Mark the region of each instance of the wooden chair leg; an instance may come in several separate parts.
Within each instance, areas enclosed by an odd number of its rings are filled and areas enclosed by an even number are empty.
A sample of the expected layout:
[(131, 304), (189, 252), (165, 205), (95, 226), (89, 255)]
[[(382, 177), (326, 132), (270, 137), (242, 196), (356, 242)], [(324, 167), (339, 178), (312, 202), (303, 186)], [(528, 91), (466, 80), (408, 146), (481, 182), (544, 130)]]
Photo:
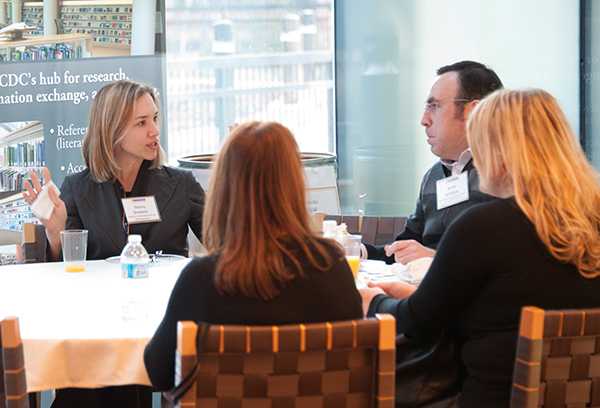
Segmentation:
[(28, 393), (29, 403), (29, 407), (32, 408), (41, 408), (41, 393), (39, 392), (31, 392), (33, 393)]

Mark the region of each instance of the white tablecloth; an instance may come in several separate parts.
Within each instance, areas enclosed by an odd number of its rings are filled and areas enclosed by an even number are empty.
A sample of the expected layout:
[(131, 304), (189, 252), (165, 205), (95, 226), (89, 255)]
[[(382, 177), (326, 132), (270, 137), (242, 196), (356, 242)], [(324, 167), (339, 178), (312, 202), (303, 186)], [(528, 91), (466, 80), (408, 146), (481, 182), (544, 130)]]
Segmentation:
[(382, 261), (374, 260), (361, 260), (360, 270), (356, 282), (358, 289), (366, 287), (368, 281), (377, 282), (389, 282), (400, 281), (414, 285), (418, 285), (423, 279), (428, 270), (433, 258), (425, 257), (427, 258), (420, 258), (411, 262), (406, 265), (399, 263), (395, 263), (389, 266)]
[(172, 288), (181, 270), (189, 260), (176, 262), (150, 267), (150, 277), (146, 279), (121, 279), (119, 265), (103, 261), (86, 261), (86, 271), (82, 273), (66, 273), (62, 263), (52, 263), (0, 266), (0, 317), (13, 315), (19, 317), (24, 347), (28, 392), (68, 387), (96, 387), (129, 384), (150, 384), (143, 363), (143, 349), (162, 318)]

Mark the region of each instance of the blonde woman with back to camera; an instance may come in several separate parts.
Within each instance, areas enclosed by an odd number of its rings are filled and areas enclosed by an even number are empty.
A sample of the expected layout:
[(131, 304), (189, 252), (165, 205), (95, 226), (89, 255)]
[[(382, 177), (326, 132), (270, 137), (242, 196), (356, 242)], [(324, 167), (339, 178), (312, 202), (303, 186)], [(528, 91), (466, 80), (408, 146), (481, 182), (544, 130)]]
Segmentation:
[(305, 184), (298, 148), (291, 132), (280, 124), (272, 122), (250, 122), (235, 127), (219, 153), (213, 168), (203, 219), (203, 237), (209, 255), (192, 260), (182, 272), (174, 287), (163, 320), (145, 350), (144, 358), (149, 377), (156, 390), (166, 390), (173, 387), (174, 379), (177, 322), (182, 320), (201, 321), (210, 323), (254, 325), (316, 322), (362, 318), (360, 299), (352, 274), (341, 250), (332, 240), (321, 238), (311, 231), (306, 201)]
[(454, 222), (444, 235), (428, 274), (418, 288), (403, 284), (375, 286), (362, 290), (363, 306), (369, 314), (387, 312), (396, 315), (398, 332), (417, 340), (430, 338), (445, 330), (453, 335), (461, 347), (460, 354), (465, 373), (460, 394), (453, 403), (461, 407), (508, 407), (521, 306), (530, 305), (550, 309), (600, 307), (600, 192), (599, 175), (587, 161), (556, 100), (544, 90), (499, 90), (486, 98), (475, 108), (468, 122), (467, 135), (475, 163), (480, 175), (481, 190), (499, 198), (470, 209)]

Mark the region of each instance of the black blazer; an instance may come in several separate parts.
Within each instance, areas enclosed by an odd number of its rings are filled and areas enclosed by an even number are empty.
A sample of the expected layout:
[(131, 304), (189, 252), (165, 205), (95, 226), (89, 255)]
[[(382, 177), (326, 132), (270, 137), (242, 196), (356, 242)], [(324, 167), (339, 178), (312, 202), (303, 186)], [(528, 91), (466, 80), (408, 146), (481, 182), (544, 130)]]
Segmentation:
[[(166, 253), (188, 256), (187, 234), (189, 226), (197, 237), (201, 239), (204, 192), (191, 173), (187, 171), (165, 166), (158, 169), (149, 169), (149, 162), (145, 161), (140, 169), (131, 194), (127, 197), (149, 195), (155, 197), (162, 222), (129, 225), (129, 234), (142, 234), (142, 243), (149, 253), (161, 250)], [(92, 179), (88, 169), (82, 172), (66, 177), (61, 188), (61, 197), (65, 203), (67, 211), (66, 229), (88, 229), (87, 260), (103, 259), (120, 254), (127, 241), (127, 230), (124, 226), (119, 183), (114, 181), (98, 183)]]

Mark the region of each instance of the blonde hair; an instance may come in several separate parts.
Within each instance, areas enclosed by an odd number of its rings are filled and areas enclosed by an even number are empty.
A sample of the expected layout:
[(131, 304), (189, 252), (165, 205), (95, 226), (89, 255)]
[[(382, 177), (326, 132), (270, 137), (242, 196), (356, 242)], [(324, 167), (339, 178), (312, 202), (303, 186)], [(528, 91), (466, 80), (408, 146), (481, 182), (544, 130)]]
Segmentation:
[(535, 227), (538, 236), (555, 258), (563, 262), (574, 264), (585, 278), (600, 277), (600, 181), (598, 173), (591, 167), (556, 100), (548, 93), (542, 90), (499, 90), (487, 97), (474, 109), (467, 123), (467, 136), (480, 177), (484, 185), (511, 187), (518, 205)]
[[(246, 296), (268, 300), (276, 296), (284, 283), (303, 275), (303, 259), (321, 272), (331, 268), (333, 263), (331, 252), (334, 245), (316, 235), (311, 231), (305, 195), (305, 181), (297, 145), (290, 131), (281, 124), (273, 122), (249, 122), (236, 127), (221, 149), (213, 166), (208, 197), (204, 208), (203, 229), (204, 242), (209, 254), (219, 254), (215, 277), (215, 284), (219, 291), (230, 294), (240, 293)], [(343, 257), (341, 250), (337, 249), (339, 257)]]
[[(119, 145), (124, 137), (127, 126), (132, 117), (135, 102), (141, 97), (147, 94), (151, 96), (154, 102), (158, 106), (158, 101), (153, 89), (146, 85), (127, 80), (121, 80), (109, 84), (101, 88), (96, 95), (91, 105), (88, 129), (83, 142), (83, 154), (85, 162), (94, 180), (98, 182), (103, 182), (117, 179), (121, 170), (114, 155), (115, 147)], [(157, 156), (151, 164), (151, 168), (160, 167), (164, 162), (165, 152), (160, 148)]]

